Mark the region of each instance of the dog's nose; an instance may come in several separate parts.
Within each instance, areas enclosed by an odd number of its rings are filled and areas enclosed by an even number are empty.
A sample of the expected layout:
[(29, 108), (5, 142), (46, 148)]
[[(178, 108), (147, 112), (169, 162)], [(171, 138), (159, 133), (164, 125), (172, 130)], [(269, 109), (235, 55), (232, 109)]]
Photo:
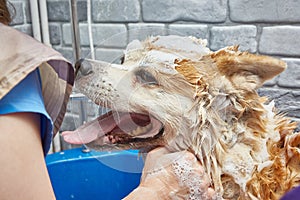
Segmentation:
[(77, 76), (79, 72), (81, 74), (79, 75), (85, 76), (91, 73), (92, 72), (92, 68), (91, 64), (87, 61), (84, 60), (86, 59), (79, 59), (75, 64), (75, 72)]

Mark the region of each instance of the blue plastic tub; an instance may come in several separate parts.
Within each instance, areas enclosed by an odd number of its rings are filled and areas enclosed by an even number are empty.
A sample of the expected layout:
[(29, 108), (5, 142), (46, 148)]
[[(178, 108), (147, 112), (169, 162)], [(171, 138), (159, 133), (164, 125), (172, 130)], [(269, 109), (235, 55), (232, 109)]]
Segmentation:
[(51, 180), (57, 200), (66, 200), (70, 199), (83, 200), (93, 200), (97, 199), (106, 200), (120, 200), (130, 193), (133, 189), (137, 187), (140, 181), (141, 172), (143, 167), (143, 161), (141, 157), (138, 157), (138, 151), (133, 150), (127, 151), (111, 152), (98, 152), (92, 151), (88, 153), (83, 153), (81, 148), (77, 148), (75, 149), (67, 150), (59, 153), (51, 154), (46, 157), (46, 161)]

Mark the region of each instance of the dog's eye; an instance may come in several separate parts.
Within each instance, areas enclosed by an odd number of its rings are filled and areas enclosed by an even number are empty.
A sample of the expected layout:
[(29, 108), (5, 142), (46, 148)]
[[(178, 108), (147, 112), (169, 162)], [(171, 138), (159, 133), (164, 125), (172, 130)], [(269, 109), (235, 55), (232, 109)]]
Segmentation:
[(138, 82), (143, 83), (141, 84), (153, 85), (157, 85), (158, 83), (157, 81), (151, 73), (145, 70), (138, 70), (140, 71), (136, 71), (135, 74)]

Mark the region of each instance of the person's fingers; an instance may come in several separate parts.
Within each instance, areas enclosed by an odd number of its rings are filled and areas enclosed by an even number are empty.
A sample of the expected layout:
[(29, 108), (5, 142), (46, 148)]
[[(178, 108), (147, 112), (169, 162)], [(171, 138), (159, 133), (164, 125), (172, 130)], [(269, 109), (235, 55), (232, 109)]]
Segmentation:
[(225, 199), (221, 197), (221, 196), (217, 194), (215, 190), (213, 188), (209, 187), (207, 191), (207, 195), (208, 199), (213, 200), (227, 200), (229, 199)]
[(209, 199), (214, 199), (214, 198), (216, 195), (216, 193), (214, 189), (210, 187), (207, 189), (207, 195)]
[(203, 167), (193, 154), (189, 152), (190, 153), (186, 154), (186, 157), (185, 157), (187, 161), (188, 162), (192, 163), (192, 168), (191, 170), (194, 175), (194, 177), (199, 177), (197, 178), (201, 180), (200, 188), (203, 189), (207, 190), (210, 185), (211, 185), (210, 182), (209, 178), (205, 171)]
[[(205, 170), (198, 160), (194, 154), (188, 151), (177, 152), (171, 153), (165, 148), (161, 147), (152, 150), (147, 154), (141, 182), (143, 186), (152, 188), (156, 185), (161, 185), (158, 187), (165, 187), (166, 190), (179, 190), (174, 188), (178, 187), (182, 188), (186, 188), (190, 191), (194, 191), (192, 195), (200, 196), (206, 199), (213, 199), (216, 197), (216, 193), (211, 187), (209, 176), (206, 174)], [(173, 184), (178, 181), (178, 184)]]

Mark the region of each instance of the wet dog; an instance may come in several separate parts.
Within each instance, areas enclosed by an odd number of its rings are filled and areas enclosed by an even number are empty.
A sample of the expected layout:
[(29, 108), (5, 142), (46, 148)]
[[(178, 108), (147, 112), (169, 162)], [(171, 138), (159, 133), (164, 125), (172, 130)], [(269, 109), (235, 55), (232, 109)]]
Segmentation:
[(130, 148), (139, 149), (152, 149), (159, 146), (164, 146), (173, 152), (187, 150), (191, 151), (198, 159), (205, 169), (216, 192), (227, 199), (277, 199), (292, 188), (299, 184), (300, 173), (299, 150), (300, 134), (292, 132), (297, 125), (275, 111), (273, 102), (269, 102), (267, 98), (258, 96), (256, 90), (266, 81), (281, 73), (287, 67), (284, 62), (275, 58), (238, 51), (236, 46), (228, 47), (215, 52), (210, 51), (206, 46), (205, 41), (191, 37), (167, 36), (156, 36), (141, 42), (136, 40), (130, 43), (125, 52), (124, 61), (122, 65), (90, 60), (81, 60), (78, 64), (78, 71), (77, 88), (96, 103), (102, 106), (109, 107), (112, 111), (91, 122), (87, 123), (75, 131), (64, 132), (64, 139), (70, 143), (85, 144), (95, 149), (108, 148), (126, 149)]

